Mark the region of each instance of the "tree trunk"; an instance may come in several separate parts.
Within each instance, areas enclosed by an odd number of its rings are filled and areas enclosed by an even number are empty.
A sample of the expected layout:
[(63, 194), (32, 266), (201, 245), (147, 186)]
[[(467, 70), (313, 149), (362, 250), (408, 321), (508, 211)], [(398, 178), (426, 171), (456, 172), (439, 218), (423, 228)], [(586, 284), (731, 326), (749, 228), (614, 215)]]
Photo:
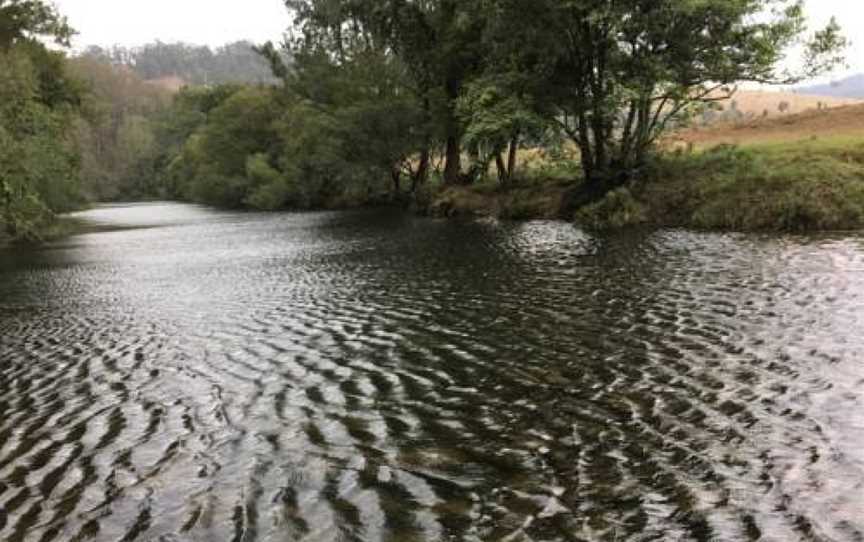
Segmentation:
[(509, 180), (509, 176), (508, 171), (506, 166), (501, 152), (495, 152), (495, 157), (496, 169), (499, 183), (503, 185), (507, 184)]
[(458, 184), (461, 180), (461, 138), (454, 134), (447, 136), (446, 147), (446, 159), (444, 173), (444, 180), (445, 184), (452, 185)]
[(514, 179), (517, 162), (517, 154), (519, 146), (519, 133), (517, 132), (511, 137), (507, 167), (507, 177), (508, 183)]
[(14, 237), (17, 233), (14, 222), (14, 218), (12, 215), (12, 200), (13, 202), (12, 190), (3, 179), (0, 179), (0, 195), (2, 195), (3, 204), (2, 213), (0, 216), (0, 220), (5, 223), (5, 230), (9, 235)]
[(422, 185), (425, 184), (428, 177), (430, 162), (430, 151), (428, 145), (421, 151), (419, 164), (412, 178), (411, 193), (416, 193), (417, 188)]
[(391, 171), (391, 177), (393, 185), (393, 194), (396, 198), (401, 194), (401, 171), (397, 168), (393, 168)]
[[(447, 134), (446, 145), (446, 160), (444, 172), (444, 182), (449, 185), (457, 184), (463, 181), (461, 160), (462, 142), (462, 127), (456, 113), (456, 105), (463, 86), (462, 76), (456, 71), (452, 71), (448, 74), (445, 84), (445, 90), (448, 101), (446, 123)], [(455, 2), (448, 2), (444, 4), (450, 18), (455, 14)]]

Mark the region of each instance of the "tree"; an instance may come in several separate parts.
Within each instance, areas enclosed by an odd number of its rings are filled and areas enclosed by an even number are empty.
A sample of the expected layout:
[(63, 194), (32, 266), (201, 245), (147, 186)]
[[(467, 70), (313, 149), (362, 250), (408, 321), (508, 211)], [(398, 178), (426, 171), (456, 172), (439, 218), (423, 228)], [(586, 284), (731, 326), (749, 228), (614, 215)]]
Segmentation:
[[(259, 157), (263, 157), (265, 163), (274, 162), (279, 150), (280, 140), (276, 127), (282, 112), (277, 105), (275, 88), (263, 86), (245, 86), (232, 84), (209, 87), (186, 87), (174, 96), (172, 104), (152, 117), (151, 124), (155, 139), (151, 156), (154, 181), (149, 187), (152, 195), (184, 199), (227, 207), (241, 207), (247, 204), (249, 196), (268, 177), (261, 174)], [(249, 165), (253, 156), (257, 161), (251, 171)], [(267, 204), (268, 208), (280, 206)]]
[(29, 48), (16, 46), (6, 52), (0, 51), (0, 154), (0, 218), (8, 234), (14, 237), (36, 239), (40, 228), (51, 219), (54, 212), (69, 210), (81, 201), (78, 182), (78, 160), (71, 134), (72, 113), (66, 104), (52, 104), (42, 97), (51, 93), (43, 87), (45, 76), (41, 76), (28, 52)]
[(57, 44), (68, 47), (70, 39), (74, 34), (65, 17), (61, 16), (53, 5), (41, 0), (0, 0), (0, 49), (8, 49), (17, 43), (34, 38), (45, 37), (53, 39)]
[(52, 37), (59, 44), (66, 45), (73, 32), (52, 6), (40, 1), (0, 0), (0, 221), (8, 234), (21, 238), (38, 238), (40, 229), (59, 211), (69, 210), (81, 201), (78, 180), (78, 157), (75, 151), (71, 128), (75, 110), (81, 99), (79, 86), (67, 76), (64, 55), (58, 52), (50, 51), (36, 38)]
[(156, 120), (171, 101), (169, 93), (156, 85), (148, 84), (133, 72), (125, 68), (111, 65), (108, 61), (89, 56), (71, 58), (68, 63), (70, 74), (82, 84), (85, 90), (78, 112), (81, 117), (77, 123), (78, 150), (81, 156), (81, 175), (85, 192), (90, 198), (102, 201), (148, 196), (154, 166)]
[[(517, 153), (521, 142), (525, 137), (541, 135), (547, 124), (533, 110), (517, 80), (513, 80), (510, 73), (478, 79), (470, 84), (459, 101), (458, 112), (466, 128), (465, 141), (468, 147), (474, 150), (479, 159), (476, 165), (478, 173), (485, 173), (491, 161), (495, 163), (499, 182), (506, 185), (513, 180), (517, 164)], [(507, 159), (503, 158), (506, 151)]]
[(845, 43), (835, 22), (812, 36), (806, 47), (805, 68), (794, 74), (777, 68), (787, 49), (798, 41), (806, 29), (802, 2), (798, 0), (515, 0), (487, 0), (486, 7), (498, 22), (490, 25), (501, 40), (542, 50), (543, 65), (549, 70), (536, 101), (547, 118), (559, 125), (580, 149), (582, 167), (586, 180), (585, 200), (595, 199), (625, 182), (645, 163), (647, 153), (659, 135), (709, 103), (731, 97), (738, 82), (789, 83), (823, 72), (840, 62), (838, 52)]
[(484, 16), (476, 10), (475, 1), (437, 0), (415, 2), (404, 0), (373, 0), (362, 2), (347, 0), (286, 0), (286, 5), (295, 15), (295, 25), (300, 36), (293, 45), (313, 46), (332, 55), (340, 63), (349, 58), (352, 43), (360, 38), (367, 47), (377, 47), (395, 55), (408, 71), (412, 81), (412, 86), (424, 112), (427, 147), (421, 153), (420, 162), (423, 175), (428, 164), (431, 141), (437, 134), (444, 141), (445, 153), (444, 181), (453, 184), (471, 179), (462, 172), (462, 142), (464, 128), (456, 112), (457, 102), (466, 84), (480, 68)]

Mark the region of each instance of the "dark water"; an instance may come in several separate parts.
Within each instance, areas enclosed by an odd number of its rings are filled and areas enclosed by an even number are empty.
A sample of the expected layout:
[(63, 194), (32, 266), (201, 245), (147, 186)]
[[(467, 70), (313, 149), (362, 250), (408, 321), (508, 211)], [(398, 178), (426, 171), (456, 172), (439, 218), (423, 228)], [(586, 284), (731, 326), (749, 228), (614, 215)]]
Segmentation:
[(179, 204), (101, 208), (86, 214), (98, 221), (146, 228), (82, 235), (39, 251), (0, 251), (0, 540), (400, 541), (473, 540), (864, 540), (864, 236), (794, 238), (664, 232), (593, 238), (564, 223), (458, 223), (365, 214), (254, 215), (221, 213)]

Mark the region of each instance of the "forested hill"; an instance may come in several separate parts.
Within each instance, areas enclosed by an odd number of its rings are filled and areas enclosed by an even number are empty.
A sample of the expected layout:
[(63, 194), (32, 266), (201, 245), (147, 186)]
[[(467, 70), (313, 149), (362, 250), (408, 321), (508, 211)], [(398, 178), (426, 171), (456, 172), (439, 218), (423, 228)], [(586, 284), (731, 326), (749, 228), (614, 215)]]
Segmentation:
[(92, 46), (85, 49), (81, 56), (108, 62), (114, 65), (130, 67), (140, 78), (147, 80), (157, 80), (169, 78), (180, 78), (184, 83), (195, 85), (241, 83), (269, 83), (274, 81), (269, 65), (260, 55), (253, 50), (254, 44), (248, 41), (238, 41), (213, 49), (207, 46), (179, 43), (164, 43), (159, 41), (138, 47), (129, 48), (118, 46), (107, 48)]

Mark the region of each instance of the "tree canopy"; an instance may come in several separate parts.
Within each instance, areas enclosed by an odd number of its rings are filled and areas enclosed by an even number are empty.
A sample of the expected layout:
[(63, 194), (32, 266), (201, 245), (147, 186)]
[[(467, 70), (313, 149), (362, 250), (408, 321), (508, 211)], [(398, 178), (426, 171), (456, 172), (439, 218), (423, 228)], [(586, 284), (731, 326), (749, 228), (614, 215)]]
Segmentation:
[[(845, 42), (835, 21), (808, 37), (802, 0), (433, 0), (416, 3), (404, 0), (286, 0), (286, 5), (295, 15), (295, 33), (285, 46), (298, 58), (297, 72), (307, 70), (302, 54), (314, 51), (337, 69), (350, 69), (360, 52), (373, 48), (402, 66), (408, 76), (403, 83), (426, 115), (422, 131), (429, 135), (428, 145), (441, 145), (445, 156), (444, 179), (447, 183), (471, 182), (491, 155), (501, 167), (500, 150), (543, 119), (549, 130), (561, 130), (578, 148), (585, 177), (598, 193), (608, 190), (638, 170), (658, 136), (719, 99), (728, 97), (740, 82), (791, 83), (825, 72), (839, 63)], [(804, 43), (804, 67), (794, 74), (780, 67), (790, 47)], [(480, 160), (466, 170), (462, 167), (467, 144), (467, 155)]]
[(59, 45), (68, 46), (74, 32), (68, 24), (67, 19), (61, 16), (53, 4), (42, 0), (0, 0), (0, 49), (7, 49), (16, 43), (28, 39), (45, 37), (51, 39)]

